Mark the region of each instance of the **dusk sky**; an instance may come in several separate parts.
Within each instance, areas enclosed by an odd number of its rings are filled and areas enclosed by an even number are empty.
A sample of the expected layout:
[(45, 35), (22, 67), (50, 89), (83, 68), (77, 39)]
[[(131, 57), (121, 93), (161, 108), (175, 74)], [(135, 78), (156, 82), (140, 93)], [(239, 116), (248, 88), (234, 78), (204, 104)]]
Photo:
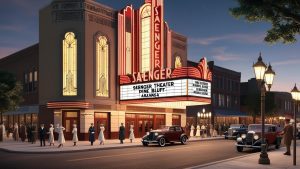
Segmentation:
[[(290, 91), (295, 82), (300, 86), (299, 66), (300, 62), (300, 42), (286, 45), (279, 43), (271, 45), (263, 41), (265, 33), (271, 24), (265, 22), (255, 23), (248, 23), (242, 19), (238, 20), (231, 16), (228, 9), (237, 5), (235, 0), (165, 0), (165, 21), (167, 21), (171, 29), (188, 37), (188, 57), (190, 60), (197, 61), (204, 56), (211, 60), (215, 61), (216, 65), (237, 71), (242, 72), (242, 82), (254, 77), (252, 65), (256, 61), (260, 51), (265, 63), (271, 63), (276, 73), (274, 84), (272, 90), (281, 91)], [(53, 0), (1, 0), (0, 13), (0, 58), (4, 57), (15, 52), (38, 42), (38, 13), (39, 9), (50, 3)], [(145, 0), (96, 0), (99, 2), (118, 10), (127, 5), (133, 4), (134, 8), (138, 8)]]

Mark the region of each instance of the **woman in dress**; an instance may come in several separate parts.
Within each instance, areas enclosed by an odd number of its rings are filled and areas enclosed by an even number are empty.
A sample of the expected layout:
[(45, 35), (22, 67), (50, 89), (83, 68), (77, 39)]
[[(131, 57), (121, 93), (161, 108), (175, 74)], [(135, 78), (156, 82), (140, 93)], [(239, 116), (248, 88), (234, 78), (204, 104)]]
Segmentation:
[(130, 131), (129, 129), (130, 133), (129, 137), (131, 144), (134, 138), (135, 139), (134, 135), (134, 131), (133, 127), (135, 126), (131, 125), (130, 126)]
[(100, 125), (100, 130), (98, 138), (99, 142), (100, 140), (100, 145), (104, 145), (105, 138), (104, 137), (104, 131), (105, 129), (103, 124)]
[(13, 137), (15, 141), (18, 141), (19, 139), (19, 128), (17, 123), (15, 123), (13, 133)]
[(73, 138), (72, 140), (74, 143), (73, 147), (74, 145), (75, 147), (78, 141), (77, 130), (77, 125), (75, 124), (73, 124), (73, 131), (72, 129)]
[(59, 149), (62, 145), (62, 148), (64, 143), (65, 143), (64, 133), (62, 132), (66, 129), (62, 126), (59, 126), (59, 124), (56, 126), (58, 126), (57, 130), (59, 135), (58, 140), (59, 145), (58, 147)]
[(49, 136), (49, 140), (50, 146), (53, 145), (54, 147), (54, 129), (53, 124), (50, 124), (49, 133), (48, 131)]

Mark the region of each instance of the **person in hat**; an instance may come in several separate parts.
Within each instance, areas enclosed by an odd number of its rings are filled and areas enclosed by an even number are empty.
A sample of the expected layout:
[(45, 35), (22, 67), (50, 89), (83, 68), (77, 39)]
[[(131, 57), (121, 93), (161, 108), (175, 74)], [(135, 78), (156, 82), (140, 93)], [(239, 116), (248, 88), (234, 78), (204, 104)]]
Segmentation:
[(282, 132), (281, 133), (283, 136), (284, 134), (284, 144), (286, 145), (286, 149), (287, 151), (283, 154), (286, 155), (291, 155), (290, 146), (291, 148), (291, 142), (293, 138), (293, 128), (291, 124), (290, 123), (290, 119), (286, 119), (285, 122), (285, 126)]
[(73, 124), (73, 131), (72, 129), (73, 139), (72, 140), (74, 144), (73, 146), (77, 146), (76, 145), (78, 141), (77, 129), (77, 125), (75, 124)]
[(46, 133), (47, 133), (45, 128), (43, 123), (42, 125), (41, 123), (39, 130), (39, 134), (40, 144), (41, 148), (43, 146), (45, 146), (45, 141)]
[(49, 133), (48, 131), (49, 136), (49, 140), (50, 146), (53, 145), (54, 147), (54, 129), (53, 124), (50, 124)]
[(90, 140), (92, 147), (93, 145), (94, 140), (95, 142), (95, 130), (94, 125), (92, 122), (88, 132), (89, 134), (89, 142)]

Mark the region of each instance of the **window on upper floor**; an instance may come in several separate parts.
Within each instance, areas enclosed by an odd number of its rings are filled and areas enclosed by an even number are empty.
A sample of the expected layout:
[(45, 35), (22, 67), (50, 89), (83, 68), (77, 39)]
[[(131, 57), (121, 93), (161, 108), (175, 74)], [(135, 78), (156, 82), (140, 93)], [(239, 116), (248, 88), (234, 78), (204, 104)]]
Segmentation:
[(109, 46), (107, 38), (104, 36), (99, 36), (97, 37), (96, 38), (96, 96), (107, 97), (109, 96), (109, 76), (108, 72), (109, 66)]
[(62, 41), (63, 45), (63, 70), (62, 75), (63, 73), (63, 96), (76, 96), (77, 94), (77, 39), (75, 38), (75, 34), (72, 32), (67, 32), (65, 35), (63, 42)]

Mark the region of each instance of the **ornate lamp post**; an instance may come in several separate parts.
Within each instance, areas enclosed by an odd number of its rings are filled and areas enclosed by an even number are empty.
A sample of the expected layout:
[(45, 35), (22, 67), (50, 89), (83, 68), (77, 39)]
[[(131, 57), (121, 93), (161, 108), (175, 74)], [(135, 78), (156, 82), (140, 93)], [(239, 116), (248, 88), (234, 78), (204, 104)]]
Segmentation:
[(296, 165), (296, 140), (297, 130), (296, 121), (297, 123), (296, 118), (296, 107), (298, 104), (299, 99), (300, 101), (300, 92), (297, 88), (296, 83), (294, 87), (291, 91), (292, 97), (294, 101), (294, 129), (293, 144), (293, 165)]
[(259, 164), (270, 164), (270, 160), (267, 153), (266, 149), (265, 136), (265, 102), (266, 86), (264, 85), (267, 85), (268, 89), (269, 92), (272, 85), (275, 74), (276, 73), (272, 70), (272, 66), (269, 64), (268, 68), (265, 63), (263, 61), (260, 53), (258, 60), (254, 65), (253, 63), (253, 67), (255, 74), (256, 79), (261, 92), (261, 111), (262, 131), (262, 136), (261, 148), (261, 152), (259, 160)]

